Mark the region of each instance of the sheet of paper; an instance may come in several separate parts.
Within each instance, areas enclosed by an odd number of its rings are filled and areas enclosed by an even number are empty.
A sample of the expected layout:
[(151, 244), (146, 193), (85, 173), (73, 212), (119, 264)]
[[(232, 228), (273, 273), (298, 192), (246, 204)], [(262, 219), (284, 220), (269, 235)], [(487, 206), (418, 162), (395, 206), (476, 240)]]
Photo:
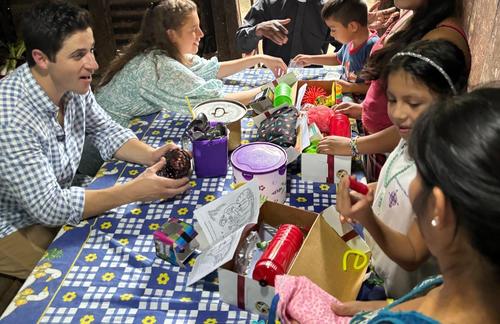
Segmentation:
[(254, 179), (236, 190), (194, 211), (194, 218), (197, 220), (205, 235), (209, 244), (211, 245), (221, 240), (235, 231), (244, 226), (251, 223), (257, 223), (260, 205), (259, 200), (258, 182)]
[(242, 227), (224, 238), (219, 242), (212, 246), (197, 257), (196, 261), (194, 266), (189, 274), (187, 284), (189, 286), (201, 279), (231, 259), (234, 254), (244, 229), (243, 225)]
[(302, 85), (298, 91), (296, 102), (296, 107), (299, 112), (301, 109), (301, 103), (305, 94), (307, 87), (307, 83), (306, 83)]

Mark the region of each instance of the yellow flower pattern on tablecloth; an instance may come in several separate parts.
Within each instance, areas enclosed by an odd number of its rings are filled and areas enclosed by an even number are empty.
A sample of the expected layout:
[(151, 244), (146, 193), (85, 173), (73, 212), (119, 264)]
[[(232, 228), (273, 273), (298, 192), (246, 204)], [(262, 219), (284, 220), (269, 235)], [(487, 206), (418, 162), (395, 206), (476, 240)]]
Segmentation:
[(131, 170), (127, 173), (129, 173), (129, 175), (134, 176), (138, 174), (140, 172), (138, 170), (134, 169), (135, 170)]
[(92, 262), (96, 260), (97, 258), (97, 257), (96, 253), (90, 253), (85, 256), (85, 261), (88, 262)]
[(174, 144), (174, 141), (171, 139), (167, 139), (165, 143), (168, 144)]
[(75, 292), (71, 291), (72, 292), (67, 292), (63, 297), (63, 301), (66, 302), (70, 302), (74, 300), (77, 296), (77, 294)]
[(146, 260), (146, 257), (142, 255), (139, 254), (135, 256), (135, 259), (140, 262)]
[(324, 191), (328, 191), (330, 188), (331, 187), (327, 184), (321, 184), (319, 187), (320, 189)]
[(204, 199), (206, 202), (210, 202), (214, 200), (215, 200), (216, 197), (214, 195), (208, 194), (210, 195), (206, 195), (204, 198)]
[(131, 213), (134, 215), (140, 215), (142, 212), (143, 211), (139, 208), (135, 208), (131, 210)]
[(191, 258), (193, 259), (189, 260), (189, 262), (188, 262), (191, 267), (193, 267), (196, 262), (196, 259), (195, 258)]
[(111, 272), (107, 272), (101, 277), (103, 281), (110, 281), (114, 279), (115, 278), (115, 274)]
[(74, 227), (70, 225), (64, 225), (63, 228), (64, 232), (65, 230), (66, 232), (74, 229)]
[(119, 242), (120, 244), (125, 246), (129, 244), (129, 240), (126, 238), (121, 238), (123, 239), (119, 239)]
[(196, 181), (193, 180), (189, 182), (189, 183), (191, 187), (195, 187), (197, 185)]
[(189, 209), (184, 207), (177, 210), (178, 215), (181, 215), (182, 216), (187, 214), (189, 210), (187, 210)]
[(189, 297), (183, 297), (179, 299), (181, 300), (179, 301), (184, 302), (190, 302), (193, 300)]
[(159, 130), (155, 130), (150, 133), (154, 136), (156, 136), (160, 134), (160, 131)]
[(157, 223), (152, 223), (149, 225), (149, 229), (153, 231), (156, 230), (160, 229), (159, 228), (159, 224)]
[(216, 319), (214, 318), (207, 318), (206, 320), (205, 318), (204, 324), (216, 324), (218, 323)]
[(303, 197), (297, 197), (296, 200), (297, 202), (302, 203), (307, 202), (307, 198)]
[(254, 126), (254, 122), (255, 121), (252, 120), (248, 121), (247, 126), (249, 127), (253, 127)]
[(143, 318), (141, 323), (144, 324), (152, 324), (156, 323), (156, 317), (151, 315), (152, 316), (147, 316)]
[(128, 301), (132, 299), (133, 297), (133, 295), (129, 293), (125, 293), (125, 294), (120, 295), (120, 300), (123, 301)]
[(249, 140), (245, 139), (243, 140), (242, 140), (239, 142), (243, 145), (249, 144)]
[(85, 315), (81, 318), (80, 319), (80, 324), (89, 324), (93, 322), (94, 322), (95, 319), (93, 315)]
[(112, 227), (112, 223), (108, 221), (104, 222), (100, 225), (100, 228), (104, 230), (106, 229), (110, 229)]
[(161, 273), (157, 278), (157, 280), (158, 284), (162, 285), (166, 285), (168, 283), (169, 279), (170, 279), (168, 274), (166, 273)]
[(171, 118), (170, 117), (170, 115), (166, 113), (161, 116), (165, 119)]

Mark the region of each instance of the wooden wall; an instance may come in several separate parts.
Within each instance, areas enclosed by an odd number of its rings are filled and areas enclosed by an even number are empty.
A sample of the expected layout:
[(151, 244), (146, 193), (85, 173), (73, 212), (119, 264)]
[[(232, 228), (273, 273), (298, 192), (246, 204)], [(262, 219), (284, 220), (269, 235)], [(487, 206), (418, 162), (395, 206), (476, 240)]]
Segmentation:
[[(139, 31), (143, 13), (153, 0), (69, 0), (89, 10), (92, 16), (94, 25), (94, 36), (96, 43), (96, 58), (101, 67), (100, 71), (103, 71), (116, 54), (124, 45), (128, 44), (135, 33)], [(238, 26), (239, 17), (238, 0), (193, 0), (197, 3), (202, 28), (205, 35), (200, 44), (200, 55), (209, 56), (218, 55), (219, 59), (226, 60), (242, 56), (235, 49), (235, 32)], [(20, 19), (23, 12), (33, 5), (33, 0), (0, 0), (10, 2), (13, 21), (17, 31), (19, 31)]]
[(500, 0), (464, 0), (464, 26), (467, 33), (472, 54), (472, 62), (471, 72), (469, 80), (469, 86), (473, 87), (479, 84), (494, 80), (500, 80)]
[[(471, 87), (492, 80), (500, 80), (500, 0), (464, 0), (464, 26), (469, 39), (472, 55), (472, 68), (469, 83)], [(114, 56), (117, 50), (128, 42), (132, 34), (139, 30), (140, 18), (144, 10), (151, 0), (71, 0), (90, 10), (95, 23), (96, 53), (98, 61), (103, 69)], [(232, 59), (240, 56), (235, 47), (235, 32), (238, 26), (239, 18), (239, 0), (194, 0), (198, 5), (203, 28), (206, 35), (201, 45), (203, 51), (214, 53), (216, 50), (219, 59), (224, 60)], [(2, 0), (11, 4), (14, 25), (18, 26), (20, 13), (33, 4), (32, 0)]]

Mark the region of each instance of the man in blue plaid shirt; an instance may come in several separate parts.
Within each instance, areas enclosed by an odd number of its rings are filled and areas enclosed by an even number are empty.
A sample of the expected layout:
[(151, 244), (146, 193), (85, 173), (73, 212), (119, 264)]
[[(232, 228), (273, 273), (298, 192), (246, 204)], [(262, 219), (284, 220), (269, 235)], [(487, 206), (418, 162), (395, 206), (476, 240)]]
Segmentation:
[[(66, 3), (47, 2), (34, 7), (25, 17), (23, 29), (28, 63), (21, 66), (0, 83), (0, 275), (23, 279), (27, 277), (53, 238), (55, 230), (49, 228), (69, 224), (76, 225), (83, 219), (101, 214), (108, 210), (133, 201), (148, 201), (164, 198), (169, 198), (186, 191), (189, 185), (187, 178), (175, 180), (161, 177), (156, 174), (165, 164), (164, 154), (174, 146), (168, 145), (155, 149), (137, 139), (131, 131), (120, 126), (111, 120), (96, 102), (90, 87), (93, 72), (98, 68), (94, 55), (94, 40), (88, 11)], [(80, 161), (84, 140), (86, 134), (106, 160), (112, 157), (149, 166), (143, 174), (127, 183), (100, 190), (90, 190), (70, 186)]]

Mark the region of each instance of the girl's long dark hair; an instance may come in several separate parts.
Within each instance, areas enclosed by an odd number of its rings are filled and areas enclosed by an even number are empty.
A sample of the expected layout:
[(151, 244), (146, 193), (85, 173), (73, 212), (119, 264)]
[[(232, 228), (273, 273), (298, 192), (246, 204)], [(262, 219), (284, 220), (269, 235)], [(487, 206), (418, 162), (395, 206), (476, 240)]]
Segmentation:
[(409, 141), (409, 153), (415, 162), (422, 181), (422, 189), (413, 203), (418, 218), (422, 217), (433, 187), (439, 187), (444, 193), (451, 205), (456, 218), (457, 229), (462, 229), (470, 239), (471, 246), (487, 259), (500, 275), (500, 246), (497, 239), (500, 235), (500, 89), (482, 88), (467, 94), (440, 101), (421, 116), (414, 125)]
[(138, 55), (143, 53), (147, 53), (153, 50), (158, 50), (184, 64), (184, 58), (179, 52), (177, 48), (166, 35), (166, 30), (170, 29), (177, 30), (183, 25), (186, 18), (191, 12), (197, 10), (196, 4), (190, 0), (162, 0), (164, 1), (154, 3), (147, 9), (143, 17), (140, 30), (134, 37), (130, 44), (124, 50), (122, 54), (114, 58), (100, 80), (97, 89), (109, 83), (114, 76), (131, 60)]
[[(409, 52), (421, 55), (431, 60), (444, 70), (449, 77), (457, 93), (463, 93), (466, 89), (469, 72), (466, 66), (465, 56), (462, 51), (454, 44), (446, 40), (421, 40), (413, 43), (402, 50), (402, 52)], [(441, 98), (451, 97), (454, 94), (448, 82), (441, 72), (429, 63), (424, 60), (411, 56), (398, 56), (393, 57), (388, 63), (382, 72), (381, 79), (386, 85), (389, 74), (401, 70), (409, 74), (413, 78), (423, 83), (428, 88)]]
[(419, 40), (430, 31), (434, 29), (442, 21), (447, 18), (455, 16), (461, 16), (462, 8), (458, 0), (427, 0), (425, 5), (418, 9), (414, 10), (414, 13), (406, 29), (398, 32), (392, 36), (384, 47), (371, 55), (362, 73), (364, 80), (374, 80), (379, 79), (382, 71), (394, 54), (400, 51), (412, 42)]

